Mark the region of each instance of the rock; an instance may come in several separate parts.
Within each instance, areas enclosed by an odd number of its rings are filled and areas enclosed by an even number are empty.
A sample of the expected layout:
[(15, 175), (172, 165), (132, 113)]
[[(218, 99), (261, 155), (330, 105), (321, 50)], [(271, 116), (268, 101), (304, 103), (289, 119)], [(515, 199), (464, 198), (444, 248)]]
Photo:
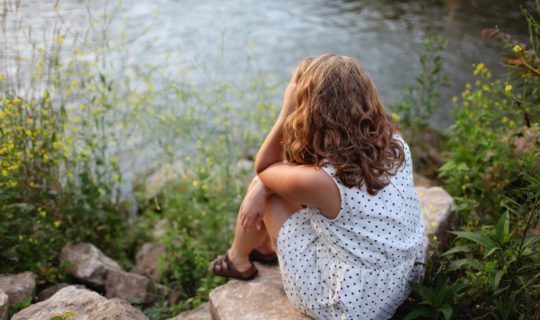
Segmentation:
[(9, 305), (12, 305), (29, 296), (32, 297), (34, 296), (36, 288), (36, 276), (31, 272), (25, 272), (14, 275), (6, 274), (0, 276), (0, 290), (4, 292), (9, 298)]
[[(114, 320), (118, 319), (141, 320), (148, 320), (148, 318), (139, 310), (134, 307), (127, 301), (115, 298), (116, 299), (105, 300), (107, 302), (99, 304), (93, 312), (88, 315), (88, 320)], [(78, 320), (75, 318), (69, 318), (74, 320)]]
[(157, 289), (151, 280), (141, 275), (120, 271), (110, 271), (107, 276), (105, 289), (107, 298), (118, 298), (133, 302), (148, 304), (150, 304), (156, 300), (158, 296), (157, 293)]
[(418, 173), (414, 172), (413, 175), (414, 185), (416, 186), (420, 186), (428, 188), (433, 186), (434, 184), (434, 182), (426, 177)]
[(167, 319), (170, 320), (212, 320), (212, 316), (211, 316), (209, 303), (204, 303), (195, 309), (183, 312), (175, 317), (173, 318)]
[(304, 315), (292, 307), (289, 302), (283, 288), (281, 276), (278, 267), (271, 267), (256, 263), (260, 275), (251, 281), (232, 280), (221, 286), (213, 290), (210, 294), (210, 311), (213, 319), (220, 320), (233, 320), (240, 319), (261, 320), (293, 320), (310, 319), (308, 316)]
[(163, 254), (165, 248), (163, 244), (155, 243), (145, 243), (139, 250), (136, 255), (136, 264), (130, 272), (141, 275), (146, 276), (155, 281), (159, 280), (161, 276), (161, 272), (159, 269), (159, 265), (160, 259)]
[[(37, 299), (38, 301), (42, 301), (46, 300), (52, 296), (57, 292), (62, 289), (71, 285), (72, 284), (64, 283), (58, 283), (48, 287), (43, 290), (38, 294)], [(82, 285), (73, 285), (79, 289), (83, 289), (86, 288)]]
[(8, 318), (8, 314), (9, 304), (8, 302), (9, 298), (5, 292), (1, 290), (0, 291), (0, 320), (7, 320)]
[(168, 223), (167, 219), (161, 219), (156, 222), (152, 231), (152, 236), (156, 241), (159, 240), (165, 236), (166, 232), (167, 223)]
[(159, 166), (149, 173), (138, 178), (135, 187), (136, 191), (141, 197), (143, 199), (147, 201), (155, 197), (168, 185), (173, 181), (177, 180), (182, 174), (184, 170), (184, 164), (180, 161), (170, 163), (166, 163)]
[(50, 298), (46, 300), (32, 305), (20, 311), (13, 316), (11, 320), (22, 320), (49, 319), (55, 316), (72, 315), (69, 320), (110, 320), (117, 319), (146, 320), (148, 319), (142, 312), (135, 308), (125, 301), (114, 299), (108, 300), (95, 292), (85, 289), (80, 289), (73, 286), (69, 286), (60, 290)]
[(424, 249), (426, 260), (427, 261), (431, 255), (431, 251), (433, 250), (433, 241), (438, 241), (443, 248), (448, 246), (450, 238), (448, 232), (452, 227), (455, 221), (455, 217), (452, 213), (454, 202), (452, 198), (445, 190), (440, 187), (436, 187), (426, 188), (420, 186), (416, 188), (421, 204), (425, 227), (424, 234)]
[(540, 126), (536, 124), (532, 124), (534, 126), (521, 128), (519, 133), (513, 136), (506, 137), (512, 147), (512, 153), (514, 158), (518, 158), (522, 157), (526, 153), (532, 153), (537, 154), (540, 150)]
[(81, 280), (97, 286), (102, 286), (106, 284), (107, 274), (111, 271), (122, 271), (122, 269), (116, 262), (105, 255), (96, 247), (89, 243), (82, 243), (74, 244), (68, 243), (62, 248), (60, 256), (60, 262), (67, 266), (69, 274)]

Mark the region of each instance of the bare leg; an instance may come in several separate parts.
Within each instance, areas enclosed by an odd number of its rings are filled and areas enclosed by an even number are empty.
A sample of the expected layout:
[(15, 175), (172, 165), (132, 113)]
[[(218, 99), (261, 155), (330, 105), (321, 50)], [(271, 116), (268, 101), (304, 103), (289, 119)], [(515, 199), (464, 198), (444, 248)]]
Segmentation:
[(237, 220), (234, 240), (228, 252), (229, 259), (234, 265), (237, 270), (241, 272), (247, 270), (251, 267), (251, 263), (249, 260), (249, 255), (253, 249), (262, 246), (267, 245), (268, 241), (268, 233), (264, 227), (259, 230), (252, 228), (245, 230), (242, 226), (239, 218)]
[(284, 222), (293, 214), (303, 207), (299, 204), (290, 202), (282, 198), (277, 195), (271, 195), (268, 200), (265, 207), (265, 213), (263, 219), (266, 229), (272, 241), (273, 246), (275, 247), (277, 243), (278, 234)]
[(301, 208), (300, 204), (293, 204), (276, 195), (272, 195), (268, 199), (265, 206), (264, 219), (264, 227), (259, 230), (253, 229), (244, 230), (238, 218), (235, 231), (235, 237), (232, 245), (228, 252), (229, 258), (239, 272), (248, 270), (251, 266), (249, 259), (249, 255), (254, 248), (261, 250), (261, 253), (265, 253), (275, 251), (275, 245), (277, 240), (277, 236), (282, 225), (288, 217)]

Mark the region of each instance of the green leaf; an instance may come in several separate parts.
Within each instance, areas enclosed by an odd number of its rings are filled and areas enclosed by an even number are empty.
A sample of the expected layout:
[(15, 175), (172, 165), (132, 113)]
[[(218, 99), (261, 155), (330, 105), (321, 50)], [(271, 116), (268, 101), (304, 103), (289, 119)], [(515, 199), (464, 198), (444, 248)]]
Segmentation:
[(485, 258), (489, 257), (491, 255), (499, 249), (501, 248), (498, 247), (494, 247), (490, 249), (485, 252), (484, 257)]
[(469, 258), (466, 258), (457, 260), (451, 262), (449, 266), (448, 271), (451, 271), (458, 270), (465, 266), (468, 266), (476, 270), (480, 270), (482, 269), (482, 265), (481, 264), (478, 260)]
[(491, 286), (492, 284), (492, 290), (494, 290), (495, 291), (498, 287), (501, 280), (505, 273), (503, 270), (499, 270), (495, 271), (493, 276)]
[(540, 240), (540, 235), (536, 235), (534, 236), (530, 236), (526, 237), (526, 238), (523, 244), (523, 247), (528, 247), (532, 245), (537, 241)]
[(407, 314), (405, 318), (402, 320), (411, 320), (419, 318), (430, 318), (433, 314), (433, 313), (430, 309), (424, 308), (420, 308), (422, 309), (416, 309), (413, 311)]
[(448, 304), (444, 304), (443, 306), (437, 309), (438, 311), (442, 312), (445, 319), (445, 320), (449, 320), (452, 317), (453, 311), (452, 307)]
[(463, 238), (474, 242), (479, 244), (483, 246), (488, 250), (489, 250), (494, 247), (496, 247), (496, 244), (490, 239), (486, 237), (480, 232), (455, 231), (454, 231), (450, 233), (452, 233), (458, 236), (459, 238)]
[(496, 231), (496, 237), (499, 242), (499, 243), (503, 244), (507, 242), (509, 238), (509, 214), (510, 213), (506, 212), (505, 213), (501, 215), (497, 224)]
[(423, 285), (414, 282), (410, 282), (410, 285), (412, 290), (420, 295), (424, 301), (431, 303), (433, 301), (434, 295), (431, 289), (427, 287), (421, 286)]
[(440, 255), (442, 257), (450, 255), (461, 252), (469, 252), (471, 249), (472, 248), (468, 245), (460, 245), (452, 248), (445, 252)]
[(62, 317), (57, 315), (58, 316), (53, 316), (53, 317), (49, 319), (51, 320), (64, 320)]

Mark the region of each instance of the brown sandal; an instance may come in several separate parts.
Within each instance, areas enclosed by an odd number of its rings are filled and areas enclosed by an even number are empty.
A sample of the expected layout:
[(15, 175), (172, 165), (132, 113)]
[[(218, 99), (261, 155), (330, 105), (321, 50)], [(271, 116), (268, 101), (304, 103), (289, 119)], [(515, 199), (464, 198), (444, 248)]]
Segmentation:
[(270, 265), (274, 265), (278, 262), (278, 258), (276, 253), (275, 252), (266, 254), (264, 254), (259, 251), (255, 249), (253, 249), (248, 258), (252, 261), (256, 261), (265, 264)]
[[(258, 271), (252, 262), (250, 269), (242, 272), (238, 271), (229, 259), (228, 254), (224, 255), (219, 255), (215, 260), (211, 262), (211, 267), (212, 271), (215, 275), (243, 280), (248, 280), (253, 279), (257, 275)], [(221, 268), (219, 269), (216, 268), (219, 264)]]

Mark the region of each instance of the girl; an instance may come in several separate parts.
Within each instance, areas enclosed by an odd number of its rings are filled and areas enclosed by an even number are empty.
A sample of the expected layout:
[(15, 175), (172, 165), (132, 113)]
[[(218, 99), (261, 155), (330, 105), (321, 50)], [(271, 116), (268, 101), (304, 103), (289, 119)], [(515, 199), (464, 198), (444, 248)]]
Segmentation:
[(277, 253), (285, 290), (290, 301), (297, 308), (315, 319), (388, 319), (409, 294), (409, 281), (417, 281), (423, 272), (423, 223), (419, 201), (413, 185), (412, 166), (409, 148), (400, 136), (396, 124), (386, 114), (373, 82), (353, 58), (331, 54), (305, 58), (298, 66), (286, 90), (282, 109), (278, 119), (259, 150), (255, 163), (257, 175), (253, 180), (240, 207), (233, 244), (226, 254), (216, 258), (211, 265), (214, 274), (248, 280), (258, 273), (252, 261), (271, 261)]

